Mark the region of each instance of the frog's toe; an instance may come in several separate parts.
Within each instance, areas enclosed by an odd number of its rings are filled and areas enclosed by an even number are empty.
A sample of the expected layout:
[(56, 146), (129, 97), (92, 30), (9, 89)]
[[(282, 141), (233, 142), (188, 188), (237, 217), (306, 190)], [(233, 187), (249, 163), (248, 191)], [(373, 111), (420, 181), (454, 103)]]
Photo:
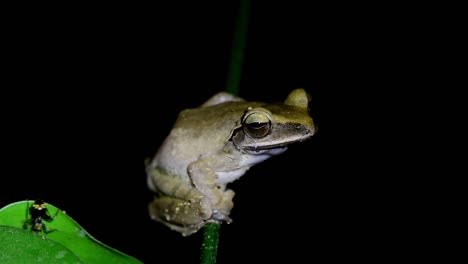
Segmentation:
[(233, 221), (232, 220), (226, 213), (219, 210), (214, 210), (211, 219), (218, 221), (223, 221), (229, 224)]

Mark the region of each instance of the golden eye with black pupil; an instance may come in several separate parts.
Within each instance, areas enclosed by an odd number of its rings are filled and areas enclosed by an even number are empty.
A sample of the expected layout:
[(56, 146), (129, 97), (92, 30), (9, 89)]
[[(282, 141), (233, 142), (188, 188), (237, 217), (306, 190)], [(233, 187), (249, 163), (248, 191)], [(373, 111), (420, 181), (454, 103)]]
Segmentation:
[(246, 117), (245, 118), (243, 122), (243, 129), (245, 133), (252, 137), (257, 138), (261, 138), (266, 136), (269, 132), (271, 128), (271, 122), (267, 115), (263, 113), (259, 112), (255, 112), (250, 114)]

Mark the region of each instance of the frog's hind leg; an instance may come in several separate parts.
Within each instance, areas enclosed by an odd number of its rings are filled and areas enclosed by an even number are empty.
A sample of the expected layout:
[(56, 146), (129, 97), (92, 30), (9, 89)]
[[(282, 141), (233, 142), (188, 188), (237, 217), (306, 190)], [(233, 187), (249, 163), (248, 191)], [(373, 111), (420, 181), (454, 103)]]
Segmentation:
[(212, 206), (202, 193), (195, 188), (190, 182), (166, 174), (158, 169), (153, 169), (149, 171), (148, 183), (151, 189), (162, 196), (160, 198), (156, 198), (155, 202), (162, 208), (166, 208), (169, 206), (174, 208), (185, 208), (188, 210), (192, 210), (196, 207), (197, 213), (201, 214), (204, 219), (208, 219), (212, 214)]
[(149, 212), (152, 219), (156, 221), (161, 222), (170, 228), (181, 233), (185, 236), (189, 235), (195, 232), (204, 225), (205, 221), (211, 216), (205, 213), (200, 204), (200, 202), (193, 202), (165, 196), (156, 198), (149, 204)]

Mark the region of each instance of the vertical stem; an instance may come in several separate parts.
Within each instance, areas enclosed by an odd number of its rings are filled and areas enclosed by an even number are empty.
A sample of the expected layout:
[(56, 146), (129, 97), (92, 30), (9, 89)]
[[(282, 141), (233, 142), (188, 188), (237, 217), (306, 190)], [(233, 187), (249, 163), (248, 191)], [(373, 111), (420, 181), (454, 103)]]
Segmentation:
[(240, 7), (236, 23), (236, 26), (233, 38), (231, 54), (231, 58), (228, 70), (226, 91), (233, 94), (237, 95), (239, 93), (239, 89), (241, 78), (242, 68), (244, 59), (244, 55), (246, 44), (248, 24), (249, 17), (250, 11), (250, 0), (240, 0)]
[[(250, 0), (240, 0), (240, 7), (236, 22), (236, 26), (233, 38), (232, 47), (231, 58), (228, 71), (227, 80), (226, 91), (237, 96), (239, 93), (240, 83), (247, 35), (248, 22), (250, 11)], [(220, 229), (220, 223), (216, 222), (211, 222), (204, 225), (203, 236), (203, 242), (201, 250), (200, 264), (215, 264), (216, 260)]]
[(200, 263), (203, 264), (212, 264), (216, 263), (217, 250), (218, 246), (220, 226), (220, 223), (214, 222), (210, 222), (204, 226), (203, 233), (203, 242), (201, 250), (201, 254)]

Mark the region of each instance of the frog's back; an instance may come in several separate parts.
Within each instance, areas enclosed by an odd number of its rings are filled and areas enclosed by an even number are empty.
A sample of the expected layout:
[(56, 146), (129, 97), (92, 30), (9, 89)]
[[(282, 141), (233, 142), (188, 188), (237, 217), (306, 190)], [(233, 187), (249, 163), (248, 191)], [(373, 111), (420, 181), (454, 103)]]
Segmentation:
[(188, 179), (187, 168), (189, 164), (203, 157), (215, 154), (223, 150), (230, 137), (233, 130), (240, 125), (240, 120), (245, 111), (249, 107), (254, 107), (261, 104), (254, 102), (228, 102), (204, 107), (183, 110), (179, 115), (175, 123), (173, 128), (161, 146), (153, 162), (152, 166), (161, 168), (167, 172)]

